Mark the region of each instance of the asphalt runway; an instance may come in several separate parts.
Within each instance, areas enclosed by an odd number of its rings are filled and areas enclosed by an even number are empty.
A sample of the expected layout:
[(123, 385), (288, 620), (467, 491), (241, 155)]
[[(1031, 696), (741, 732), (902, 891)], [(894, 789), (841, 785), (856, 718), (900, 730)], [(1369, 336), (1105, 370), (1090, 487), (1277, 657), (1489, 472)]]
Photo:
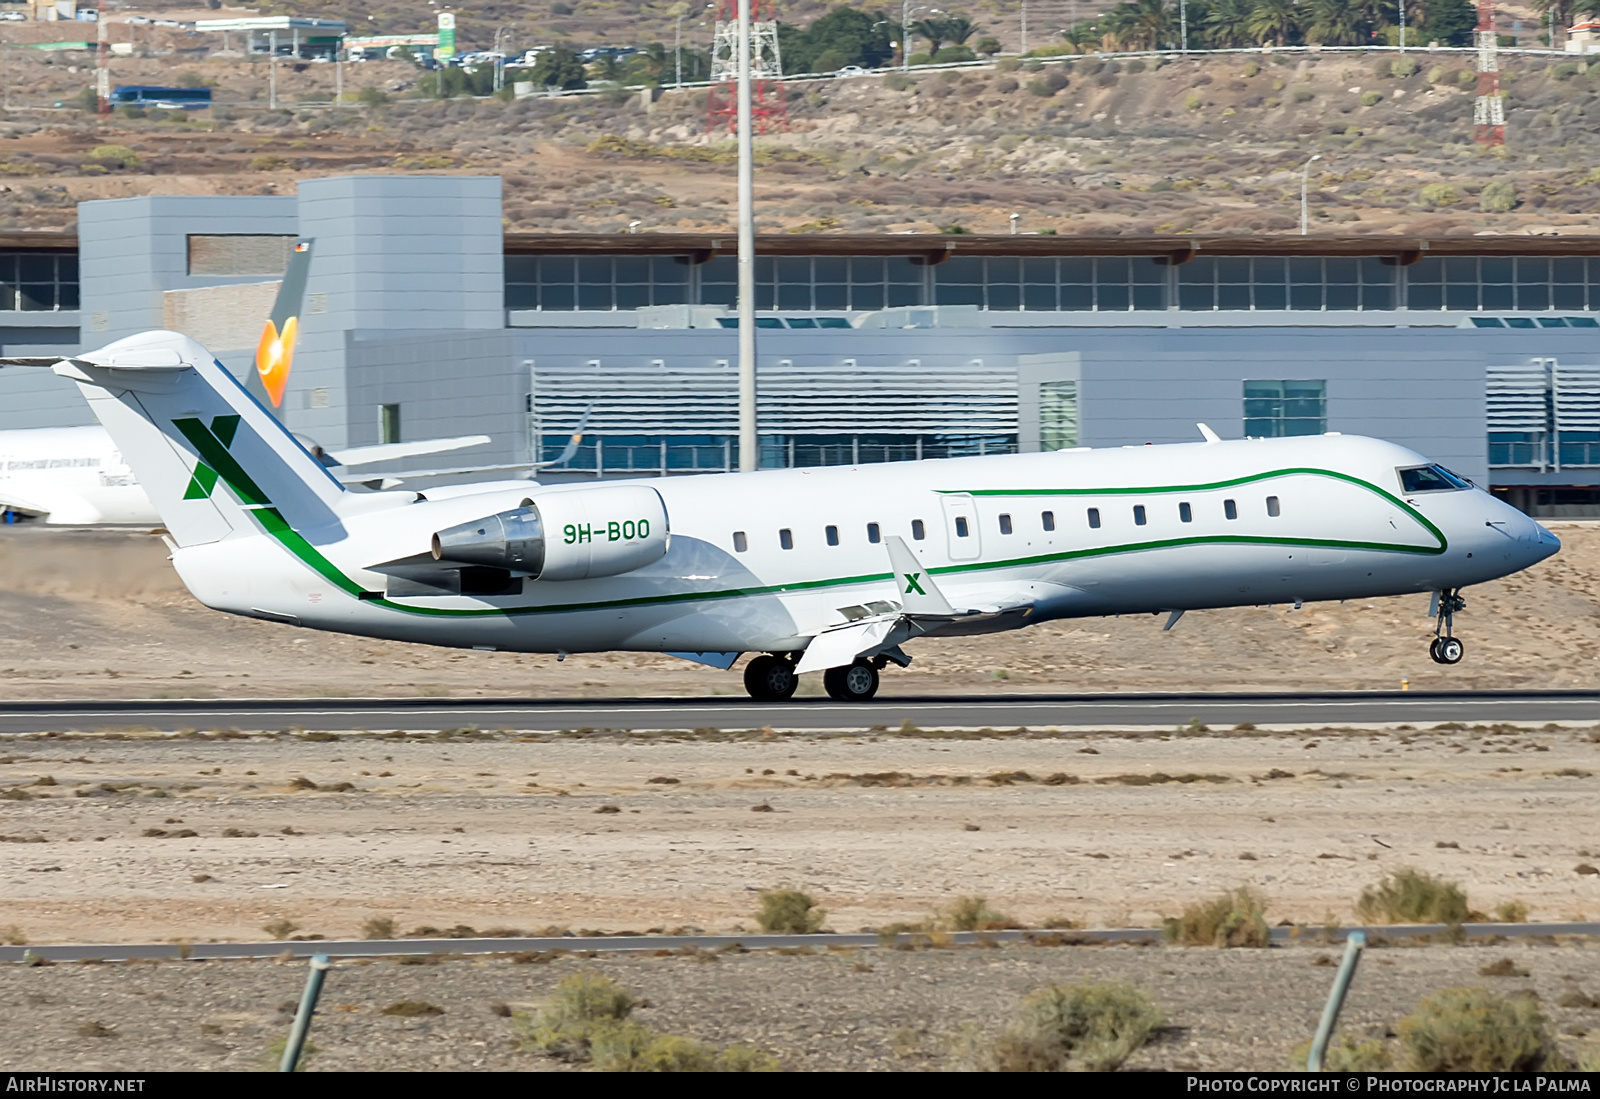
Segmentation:
[[(810, 934), (564, 936), (560, 937), (369, 940), (304, 940), (234, 943), (54, 944), (0, 947), (0, 963), (154, 960), (225, 960), (307, 958), (320, 954), (335, 958), (373, 958), (430, 955), (474, 955), (553, 951), (609, 953), (728, 949), (854, 949), (928, 944), (934, 941), (928, 933), (891, 934), (823, 932)], [(1332, 929), (1278, 926), (1269, 930), (1273, 944), (1342, 942), (1351, 931), (1364, 930), (1370, 940), (1441, 937), (1446, 941), (1494, 936), (1509, 938), (1600, 935), (1600, 925), (1591, 921), (1535, 924), (1473, 923), (1460, 925), (1459, 931), (1442, 924), (1370, 926)], [(1080, 930), (1007, 930), (947, 933), (951, 945), (1039, 941), (1043, 945), (1101, 945), (1124, 942), (1159, 943), (1166, 937), (1159, 927)]]
[(1426, 727), (1442, 723), (1487, 724), (1600, 723), (1600, 691), (1495, 692), (1344, 692), (1338, 693), (1001, 695), (985, 697), (883, 697), (866, 704), (844, 704), (816, 698), (769, 704), (726, 698), (665, 698), (630, 700), (422, 699), (319, 699), (19, 701), (0, 703), (0, 735), (57, 731), (198, 730), (436, 730), (467, 727), (529, 731), (717, 728), (735, 730), (771, 727), (784, 730), (897, 729), (906, 721), (930, 729), (1183, 727), (1195, 721), (1220, 730), (1242, 723), (1296, 726), (1403, 724)]

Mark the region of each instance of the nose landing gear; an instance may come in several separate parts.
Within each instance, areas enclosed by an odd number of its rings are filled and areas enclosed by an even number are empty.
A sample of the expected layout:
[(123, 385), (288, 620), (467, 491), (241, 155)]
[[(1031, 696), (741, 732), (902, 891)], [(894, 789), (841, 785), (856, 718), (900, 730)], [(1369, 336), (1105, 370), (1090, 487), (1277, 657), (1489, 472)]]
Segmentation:
[(1464, 643), (1453, 636), (1453, 614), (1466, 606), (1465, 601), (1459, 594), (1459, 589), (1448, 589), (1436, 594), (1436, 616), (1435, 637), (1429, 647), (1430, 657), (1437, 663), (1444, 665), (1457, 665), (1464, 657)]

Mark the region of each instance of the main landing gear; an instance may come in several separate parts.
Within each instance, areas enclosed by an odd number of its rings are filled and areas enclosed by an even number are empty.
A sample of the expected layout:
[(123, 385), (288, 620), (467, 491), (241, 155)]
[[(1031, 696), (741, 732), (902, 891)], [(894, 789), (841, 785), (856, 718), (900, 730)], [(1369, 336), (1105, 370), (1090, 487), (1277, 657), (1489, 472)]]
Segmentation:
[(758, 701), (785, 701), (792, 697), (795, 692), (798, 680), (795, 670), (795, 660), (788, 655), (763, 654), (753, 658), (746, 666), (744, 673), (744, 683), (749, 696)]
[[(797, 685), (796, 665), (799, 654), (763, 654), (755, 657), (745, 666), (744, 683), (747, 691), (754, 700), (775, 702), (788, 700), (794, 695)], [(880, 669), (887, 659), (881, 656), (873, 660), (861, 659), (848, 666), (829, 669), (824, 672), (824, 686), (830, 698), (845, 702), (864, 702), (874, 697), (880, 685)]]
[(1430, 656), (1436, 663), (1447, 665), (1459, 664), (1464, 655), (1464, 646), (1461, 640), (1453, 637), (1453, 614), (1466, 606), (1465, 601), (1459, 594), (1459, 589), (1448, 589), (1438, 593), (1437, 602), (1435, 637), (1429, 645)]

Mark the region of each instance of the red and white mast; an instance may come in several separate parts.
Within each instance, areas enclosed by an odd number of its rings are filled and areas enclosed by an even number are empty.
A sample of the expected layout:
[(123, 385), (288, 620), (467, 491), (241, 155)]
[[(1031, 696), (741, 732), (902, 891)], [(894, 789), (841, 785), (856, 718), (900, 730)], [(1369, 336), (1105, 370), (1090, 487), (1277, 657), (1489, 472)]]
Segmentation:
[(1500, 87), (1498, 65), (1498, 38), (1495, 26), (1494, 0), (1478, 0), (1479, 20), (1475, 35), (1477, 50), (1478, 81), (1474, 107), (1475, 141), (1486, 146), (1502, 146), (1505, 142), (1505, 126), (1504, 105)]

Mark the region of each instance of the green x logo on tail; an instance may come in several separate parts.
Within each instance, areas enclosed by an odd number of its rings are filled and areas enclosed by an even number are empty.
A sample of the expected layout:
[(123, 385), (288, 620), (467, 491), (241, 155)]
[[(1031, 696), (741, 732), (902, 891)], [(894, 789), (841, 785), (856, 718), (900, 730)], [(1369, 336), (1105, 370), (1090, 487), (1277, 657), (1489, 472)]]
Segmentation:
[(905, 595), (914, 594), (925, 595), (927, 594), (919, 582), (921, 572), (903, 574), (906, 582)]
[(223, 415), (214, 418), (209, 429), (197, 418), (183, 418), (174, 421), (174, 425), (195, 448), (200, 457), (183, 497), (187, 499), (209, 499), (219, 478), (228, 483), (246, 504), (266, 504), (270, 501), (229, 452), (240, 423), (239, 415)]

